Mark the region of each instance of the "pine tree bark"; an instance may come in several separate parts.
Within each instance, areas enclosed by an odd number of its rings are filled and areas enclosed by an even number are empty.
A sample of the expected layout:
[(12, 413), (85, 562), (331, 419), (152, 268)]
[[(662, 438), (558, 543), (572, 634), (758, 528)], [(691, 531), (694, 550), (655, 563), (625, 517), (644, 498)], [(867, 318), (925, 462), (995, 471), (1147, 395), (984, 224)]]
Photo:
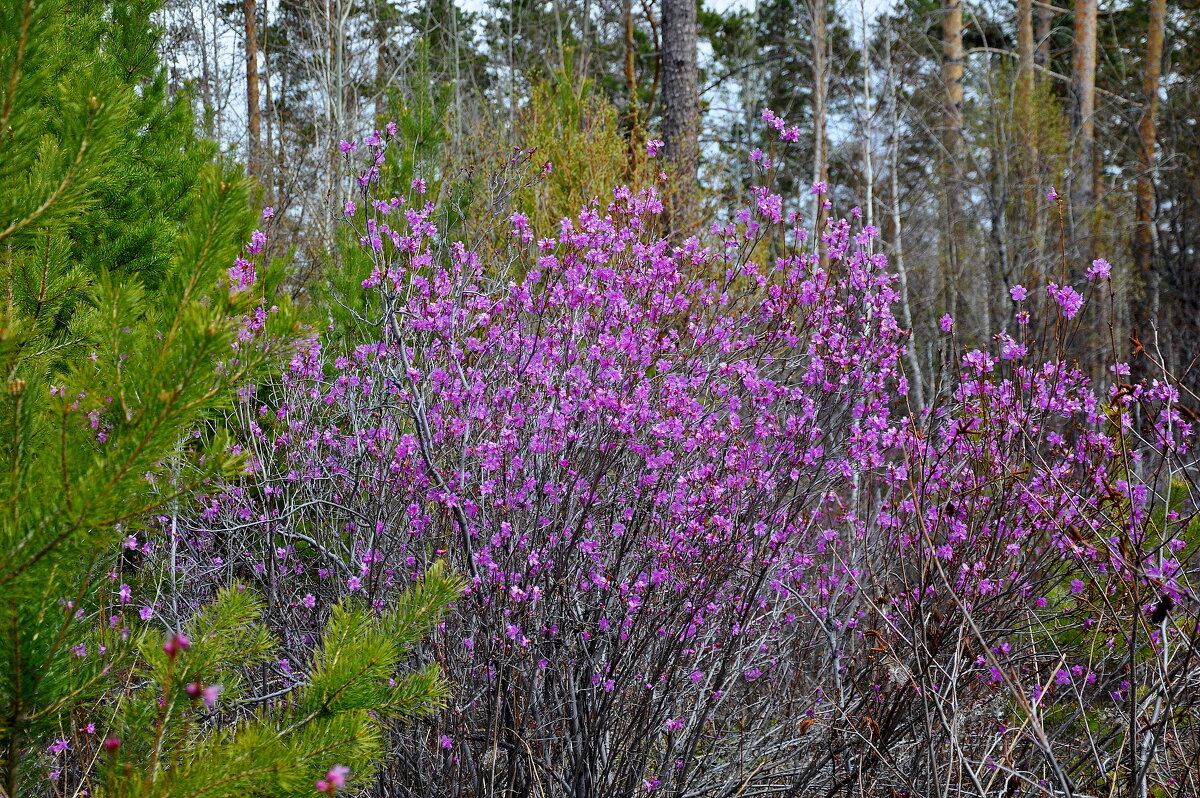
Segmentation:
[(939, 311), (944, 308), (953, 314), (957, 292), (952, 289), (947, 291), (942, 281), (957, 282), (959, 262), (959, 198), (963, 188), (963, 129), (962, 110), (964, 94), (963, 81), (965, 55), (963, 41), (963, 21), (962, 0), (943, 0), (943, 40), (942, 79), (944, 92), (943, 129), (943, 143), (946, 161), (946, 182), (943, 188), (943, 220), (945, 232), (944, 260), (935, 285)]
[(667, 157), (674, 163), (679, 183), (679, 194), (673, 214), (673, 218), (684, 219), (690, 216), (695, 200), (699, 150), (699, 100), (697, 54), (698, 30), (696, 0), (663, 0), (662, 4), (661, 83), (663, 110), (663, 138)]
[[(828, 63), (827, 10), (825, 0), (812, 0), (811, 8), (812, 20), (812, 55), (813, 87), (812, 91), (813, 143), (813, 183), (827, 183), (828, 178), (827, 155), (828, 142), (826, 129), (828, 81)], [(823, 223), (823, 195), (814, 195), (814, 217), (815, 231), (819, 235)]]
[(1033, 91), (1034, 87), (1035, 51), (1033, 23), (1033, 0), (1017, 0), (1018, 64), (1016, 86), (1016, 102), (1018, 119), (1022, 136), (1026, 138), (1036, 134), (1033, 128)]
[(248, 169), (251, 174), (257, 176), (261, 175), (261, 115), (259, 89), (258, 54), (258, 43), (256, 17), (256, 0), (243, 0), (245, 45), (248, 145)]
[(953, 189), (958, 188), (953, 183), (962, 177), (962, 137), (963, 127), (962, 116), (964, 63), (965, 57), (963, 41), (963, 16), (961, 0), (945, 0), (943, 8), (943, 46), (942, 77), (945, 94), (944, 113), (944, 141), (947, 153)]
[(1091, 226), (1094, 210), (1096, 188), (1094, 167), (1095, 155), (1095, 82), (1096, 64), (1097, 0), (1075, 0), (1074, 43), (1072, 65), (1072, 101), (1070, 121), (1074, 154), (1072, 164), (1070, 193), (1073, 249), (1076, 257), (1084, 261), (1090, 260), (1092, 231)]
[(1139, 169), (1136, 187), (1136, 225), (1133, 238), (1133, 257), (1136, 273), (1141, 281), (1144, 293), (1141, 302), (1135, 303), (1133, 317), (1136, 332), (1144, 332), (1156, 314), (1158, 302), (1158, 282), (1154, 264), (1156, 237), (1154, 233), (1155, 201), (1155, 152), (1157, 144), (1157, 118), (1162, 62), (1165, 19), (1165, 0), (1150, 0), (1146, 50), (1142, 82), (1143, 106), (1139, 129)]

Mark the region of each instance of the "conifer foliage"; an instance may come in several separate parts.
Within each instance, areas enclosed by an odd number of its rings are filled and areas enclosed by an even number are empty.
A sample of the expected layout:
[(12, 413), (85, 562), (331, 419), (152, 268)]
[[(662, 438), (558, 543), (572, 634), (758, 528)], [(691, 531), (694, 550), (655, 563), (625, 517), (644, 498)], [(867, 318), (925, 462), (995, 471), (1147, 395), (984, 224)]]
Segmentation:
[(136, 607), (129, 583), (160, 589), (175, 577), (172, 565), (147, 574), (147, 552), (174, 550), (173, 530), (147, 525), (170, 516), (197, 486), (243, 467), (216, 414), (270, 360), (295, 323), (285, 303), (271, 304), (271, 271), (260, 261), (267, 233), (250, 230), (250, 186), (236, 165), (212, 161), (213, 147), (194, 138), (188, 107), (166, 102), (149, 19), (151, 4), (6, 0), (0, 3), (0, 263), (6, 292), (0, 310), (0, 782), (0, 794), (10, 796), (62, 791), (112, 795), (182, 795), (311, 794), (318, 781), (330, 795), (354, 777), (369, 776), (385, 724), (437, 707), (447, 688), (436, 668), (400, 674), (401, 659), (459, 590), (456, 580), (438, 568), (385, 609), (339, 603), (310, 637), (303, 676), (265, 694), (253, 670), (277, 659), (276, 640), (260, 622), (264, 599), (241, 586), (181, 603), (175, 595)]

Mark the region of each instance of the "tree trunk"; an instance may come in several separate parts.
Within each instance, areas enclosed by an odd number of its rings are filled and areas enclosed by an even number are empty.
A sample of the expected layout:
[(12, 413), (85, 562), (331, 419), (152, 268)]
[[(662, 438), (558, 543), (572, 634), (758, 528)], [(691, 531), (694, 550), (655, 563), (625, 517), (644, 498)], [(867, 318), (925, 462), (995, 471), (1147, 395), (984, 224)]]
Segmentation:
[(1018, 0), (1017, 5), (1018, 51), (1018, 67), (1016, 83), (1016, 110), (1022, 137), (1027, 139), (1032, 135), (1036, 135), (1033, 125), (1033, 96), (1035, 63), (1032, 0)]
[(667, 156), (674, 162), (679, 183), (677, 200), (673, 213), (674, 218), (685, 219), (690, 215), (695, 201), (698, 162), (699, 102), (697, 56), (698, 29), (696, 0), (662, 0), (662, 75), (663, 137)]
[(872, 141), (872, 128), (873, 104), (871, 92), (871, 82), (869, 42), (870, 41), (865, 0), (860, 0), (860, 13), (862, 28), (861, 55), (862, 65), (863, 141), (863, 165), (865, 189), (864, 220), (868, 226), (874, 226), (874, 185)]
[(1075, 256), (1084, 261), (1089, 260), (1091, 251), (1091, 222), (1094, 212), (1095, 195), (1094, 166), (1095, 128), (1094, 130), (1097, 14), (1097, 0), (1075, 0), (1074, 46), (1072, 64), (1072, 85), (1071, 128), (1074, 156), (1072, 164), (1070, 192), (1073, 248)]
[(1029, 235), (1028, 256), (1020, 256), (1023, 261), (1018, 265), (1024, 270), (1040, 255), (1041, 232), (1038, 183), (1040, 174), (1039, 161), (1039, 138), (1034, 105), (1035, 83), (1035, 42), (1032, 0), (1017, 0), (1018, 60), (1015, 98), (1020, 166), (1023, 202), (1019, 230)]
[[(938, 279), (939, 284), (948, 278), (952, 283), (957, 283), (959, 262), (959, 213), (963, 188), (963, 122), (962, 118), (964, 61), (962, 0), (943, 0), (943, 43), (942, 80), (945, 94), (943, 117), (943, 144), (946, 155), (946, 183), (943, 187), (943, 218), (946, 240), (943, 248), (944, 260)], [(955, 302), (943, 303), (946, 298), (952, 299), (957, 295), (953, 287), (947, 290), (941, 285), (935, 285), (939, 312), (948, 304), (951, 311)]]
[(1133, 238), (1133, 254), (1134, 266), (1143, 289), (1142, 302), (1135, 302), (1133, 318), (1136, 332), (1143, 335), (1158, 312), (1158, 281), (1154, 266), (1155, 244), (1155, 156), (1157, 132), (1156, 128), (1161, 72), (1165, 17), (1165, 0), (1150, 0), (1146, 50), (1142, 82), (1143, 106), (1139, 129), (1139, 168), (1136, 189), (1137, 220)]
[[(827, 112), (828, 73), (827, 54), (828, 45), (827, 30), (827, 13), (825, 0), (812, 0), (811, 10), (812, 18), (812, 33), (813, 105), (812, 109), (813, 125), (813, 183), (828, 183), (826, 118)], [(818, 237), (824, 221), (823, 204), (826, 197), (818, 193), (814, 198), (814, 232)]]
[(644, 134), (641, 127), (639, 101), (636, 70), (636, 53), (634, 33), (633, 0), (623, 0), (622, 9), (623, 38), (624, 42), (624, 57), (623, 68), (628, 99), (626, 113), (630, 129), (627, 151), (627, 165), (631, 181), (639, 163), (644, 159)]
[(961, 0), (945, 0), (943, 11), (943, 50), (942, 77), (945, 94), (944, 113), (944, 136), (952, 177), (960, 177), (962, 169), (962, 140), (963, 124), (962, 119), (964, 63), (965, 57), (963, 42), (963, 17)]
[(1050, 41), (1053, 28), (1053, 19), (1054, 13), (1047, 3), (1037, 5), (1035, 38), (1036, 42), (1034, 59), (1037, 66), (1042, 67), (1050, 67)]
[(270, 61), (269, 18), (269, 7), (264, 3), (262, 15), (263, 34), (262, 39), (262, 57), (265, 68), (262, 82), (265, 106), (265, 135), (266, 141), (264, 162), (262, 164), (267, 204), (278, 205), (275, 192), (277, 176), (275, 166), (278, 162), (274, 136), (275, 126), (275, 111), (273, 102)]
[(244, 22), (248, 141), (248, 169), (251, 175), (257, 176), (261, 175), (261, 115), (259, 91), (258, 48), (256, 17), (256, 0), (243, 0)]
[(624, 75), (628, 97), (628, 113), (635, 146), (639, 145), (639, 116), (636, 71), (633, 7), (632, 0), (623, 0), (622, 16), (623, 20), (624, 54)]

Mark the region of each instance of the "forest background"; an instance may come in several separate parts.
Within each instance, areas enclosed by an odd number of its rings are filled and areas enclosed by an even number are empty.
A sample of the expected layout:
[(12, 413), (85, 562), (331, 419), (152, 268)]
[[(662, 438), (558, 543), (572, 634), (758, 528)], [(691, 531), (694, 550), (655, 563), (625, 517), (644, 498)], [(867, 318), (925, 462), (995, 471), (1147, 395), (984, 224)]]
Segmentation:
[[(705, 187), (694, 200), (709, 215), (739, 193), (747, 178), (746, 151), (766, 143), (757, 115), (767, 107), (802, 127), (801, 171), (779, 188), (791, 207), (804, 208), (810, 183), (827, 179), (841, 206), (857, 205), (882, 230), (894, 267), (908, 272), (914, 346), (926, 380), (933, 372), (937, 320), (948, 311), (980, 341), (1006, 322), (1009, 285), (1052, 267), (1058, 255), (1050, 188), (1065, 196), (1073, 255), (1110, 258), (1122, 297), (1117, 324), (1123, 339), (1154, 316), (1161, 357), (1189, 386), (1196, 314), (1191, 219), (1194, 110), (1189, 59), (1196, 21), (1188, 4), (1137, 3), (1062, 7), (1040, 2), (991, 4), (768, 2), (691, 10), (642, 3), (587, 2), (457, 4), (342, 3), (168, 4), (156, 18), (165, 28), (162, 49), (172, 92), (188, 87), (203, 133), (249, 164), (282, 218), (296, 225), (302, 273), (330, 246), (329, 201), (345, 175), (332, 166), (337, 142), (397, 112), (414, 120), (414, 156), (443, 169), (479, 169), (506, 147), (540, 147), (544, 157), (570, 170), (573, 145), (588, 149), (592, 169), (554, 178), (567, 196), (558, 213), (636, 172), (636, 146), (622, 162), (615, 137), (672, 139), (675, 127), (700, 140), (684, 154), (683, 182)], [(696, 73), (674, 78), (672, 42), (700, 53)], [(685, 82), (673, 114), (671, 85)]]

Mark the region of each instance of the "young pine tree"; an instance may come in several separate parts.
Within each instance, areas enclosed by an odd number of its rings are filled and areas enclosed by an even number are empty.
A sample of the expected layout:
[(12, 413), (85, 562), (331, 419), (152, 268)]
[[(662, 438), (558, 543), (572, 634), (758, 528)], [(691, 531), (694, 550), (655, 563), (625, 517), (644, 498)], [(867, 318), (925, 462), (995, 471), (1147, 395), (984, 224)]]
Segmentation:
[[(288, 332), (284, 313), (269, 312), (252, 263), (239, 259), (247, 231), (250, 186), (237, 166), (210, 163), (211, 148), (192, 139), (186, 111), (165, 101), (142, 6), (55, 0), (0, 0), (0, 370), (0, 796), (66, 791), (108, 795), (310, 795), (318, 779), (333, 793), (352, 775), (370, 777), (384, 723), (436, 707), (447, 687), (434, 669), (405, 675), (397, 669), (407, 648), (428, 630), (459, 587), (440, 569), (385, 611), (339, 604), (315, 639), (306, 675), (275, 696), (252, 695), (246, 674), (274, 652), (274, 642), (257, 619), (262, 601), (249, 591), (227, 590), (198, 613), (181, 610), (167, 578), (158, 587), (171, 611), (133, 608), (115, 580), (124, 540), (146, 530), (146, 517), (187, 499), (190, 490), (240, 465), (225, 443), (216, 414), (274, 353), (267, 343)], [(158, 186), (143, 185), (176, 152), (178, 171)], [(255, 231), (249, 251), (260, 253), (263, 235)]]

